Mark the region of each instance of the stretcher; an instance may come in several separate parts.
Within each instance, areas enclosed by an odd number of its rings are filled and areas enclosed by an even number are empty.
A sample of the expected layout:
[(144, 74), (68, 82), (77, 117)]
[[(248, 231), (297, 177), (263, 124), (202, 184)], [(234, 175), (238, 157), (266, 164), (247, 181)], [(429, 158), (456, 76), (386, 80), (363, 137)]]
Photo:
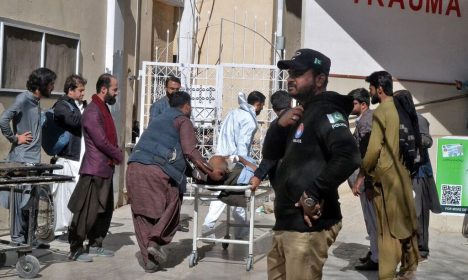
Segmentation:
[[(256, 201), (263, 201), (263, 198), (272, 192), (272, 188), (267, 185), (263, 185), (254, 192), (250, 191), (250, 186), (246, 185), (239, 186), (223, 185), (212, 185), (196, 184), (192, 183), (191, 186), (193, 189), (194, 194), (193, 235), (192, 251), (189, 258), (189, 268), (194, 267), (198, 262), (197, 241), (204, 241), (218, 243), (222, 243), (223, 249), (227, 249), (230, 244), (235, 244), (248, 245), (248, 255), (246, 259), (246, 270), (248, 271), (252, 270), (254, 261), (253, 254), (253, 246), (254, 242), (271, 233), (266, 232), (254, 239), (254, 228), (272, 228), (272, 225), (265, 225), (255, 224), (255, 217)], [(226, 207), (226, 232), (224, 238), (213, 238), (203, 237), (199, 232), (199, 214), (199, 201), (211, 201), (218, 200), (218, 191), (224, 191), (222, 190), (229, 191), (244, 192), (247, 206), (246, 217), (248, 212), (249, 222), (248, 224), (239, 224), (231, 223), (230, 218), (231, 207)], [(248, 240), (238, 239), (231, 239), (230, 234), (230, 227), (248, 227), (249, 229)], [(234, 206), (232, 205), (226, 204), (229, 206)]]
[(52, 170), (64, 168), (61, 165), (49, 164), (9, 163), (5, 162), (0, 162), (0, 190), (10, 191), (9, 201), (10, 215), (10, 234), (13, 228), (15, 220), (14, 215), (14, 203), (13, 195), (15, 191), (15, 187), (23, 185), (27, 185), (33, 187), (30, 193), (31, 197), (26, 207), (29, 213), (28, 228), (28, 240), (24, 243), (19, 243), (7, 240), (0, 240), (0, 268), (7, 262), (7, 252), (16, 252), (18, 257), (16, 268), (17, 272), (20, 277), (30, 279), (35, 277), (38, 273), (40, 269), (40, 265), (39, 261), (35, 256), (31, 255), (32, 251), (32, 242), (34, 238), (35, 222), (38, 211), (38, 207), (39, 193), (45, 191), (44, 188), (48, 187), (50, 184), (60, 182), (73, 181), (74, 177), (70, 176), (53, 174)]

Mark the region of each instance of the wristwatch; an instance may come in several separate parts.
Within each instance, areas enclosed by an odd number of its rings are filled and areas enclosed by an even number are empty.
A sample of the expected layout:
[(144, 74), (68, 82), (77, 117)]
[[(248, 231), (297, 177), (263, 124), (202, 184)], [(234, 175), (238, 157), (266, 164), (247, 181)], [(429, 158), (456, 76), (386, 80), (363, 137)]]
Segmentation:
[(310, 198), (306, 198), (304, 201), (304, 204), (309, 207), (312, 208), (314, 208), (316, 206), (317, 202), (317, 201), (312, 198), (308, 197)]

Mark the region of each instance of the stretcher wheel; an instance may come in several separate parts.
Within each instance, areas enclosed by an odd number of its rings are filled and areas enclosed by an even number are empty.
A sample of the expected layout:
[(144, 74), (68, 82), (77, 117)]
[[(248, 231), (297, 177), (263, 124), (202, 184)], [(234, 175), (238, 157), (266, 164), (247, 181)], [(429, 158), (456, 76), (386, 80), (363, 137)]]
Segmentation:
[(30, 279), (35, 277), (38, 273), (40, 269), (40, 264), (37, 258), (31, 255), (24, 255), (19, 258), (16, 264), (16, 268), (18, 275), (22, 278)]
[[(229, 246), (229, 243), (222, 243), (222, 247), (225, 251)], [(226, 239), (230, 239), (230, 237), (231, 236), (227, 235), (223, 238)]]
[(246, 271), (251, 271), (253, 267), (253, 258), (252, 256), (248, 256), (246, 264)]
[(198, 260), (198, 252), (196, 251), (194, 252), (192, 252), (189, 258), (189, 267), (191, 268), (195, 266), (196, 264), (197, 266)]

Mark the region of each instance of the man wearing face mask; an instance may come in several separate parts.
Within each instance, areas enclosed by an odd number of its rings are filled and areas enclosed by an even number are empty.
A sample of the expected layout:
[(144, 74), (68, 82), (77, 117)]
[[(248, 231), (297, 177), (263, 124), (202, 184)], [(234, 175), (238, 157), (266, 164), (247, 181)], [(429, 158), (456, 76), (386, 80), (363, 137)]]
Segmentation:
[[(246, 99), (244, 94), (240, 92), (238, 98), (239, 108), (229, 112), (223, 122), (219, 133), (216, 150), (216, 155), (227, 156), (240, 156), (246, 158), (250, 157), (251, 147), (255, 133), (257, 129), (257, 122), (256, 118), (262, 111), (266, 98), (260, 91), (252, 91)], [(227, 205), (221, 201), (212, 201), (202, 227), (202, 234), (206, 235), (211, 238), (215, 236), (206, 234), (212, 231), (217, 221)], [(232, 207), (232, 214), (236, 224), (247, 224), (247, 219), (245, 209), (241, 207)], [(235, 227), (234, 237), (237, 239), (243, 239), (248, 233), (248, 227)]]
[(186, 177), (185, 173), (186, 165), (185, 158), (192, 162), (200, 171), (209, 176), (211, 180), (217, 181), (223, 178), (224, 170), (213, 168), (205, 161), (197, 148), (197, 141), (193, 125), (190, 120), (191, 108), (191, 96), (185, 92), (179, 91), (172, 94), (169, 100), (170, 107), (152, 120), (135, 147), (128, 161), (128, 168), (126, 174), (126, 179), (129, 201), (131, 207), (136, 237), (140, 248), (138, 260), (143, 269), (149, 273), (157, 271), (162, 263), (166, 261), (167, 256), (163, 246), (169, 244), (178, 229), (180, 208), (182, 203), (181, 196), (186, 190)]
[[(73, 214), (72, 221), (69, 230), (70, 253), (69, 258), (76, 261), (91, 262), (93, 256), (113, 257), (113, 252), (102, 247), (103, 241), (109, 229), (113, 211), (113, 188), (112, 181), (115, 165), (120, 164), (123, 158), (122, 152), (118, 145), (117, 133), (112, 116), (107, 106), (115, 104), (118, 93), (118, 80), (110, 74), (102, 74), (98, 79), (96, 86), (97, 93), (92, 96), (92, 102), (87, 106), (82, 115), (82, 125), (85, 144), (85, 152), (79, 173), (80, 178), (70, 199), (68, 207)], [(83, 243), (87, 238), (89, 242), (87, 248), (83, 248)]]

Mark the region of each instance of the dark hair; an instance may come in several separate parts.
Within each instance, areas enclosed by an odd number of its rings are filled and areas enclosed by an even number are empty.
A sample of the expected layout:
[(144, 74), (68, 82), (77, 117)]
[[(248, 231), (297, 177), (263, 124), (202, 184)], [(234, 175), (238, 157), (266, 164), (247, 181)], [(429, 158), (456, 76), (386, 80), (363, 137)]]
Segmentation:
[(64, 93), (67, 95), (70, 90), (74, 90), (79, 86), (77, 85), (81, 85), (85, 86), (87, 84), (87, 80), (81, 76), (79, 75), (73, 74), (66, 78), (66, 80), (64, 86)]
[(191, 102), (191, 98), (189, 94), (187, 92), (183, 91), (177, 91), (172, 94), (171, 98), (169, 98), (169, 103), (171, 107), (174, 107), (179, 108), (186, 104), (190, 104)]
[(45, 90), (47, 90), (47, 86), (51, 83), (55, 81), (57, 77), (55, 73), (51, 70), (47, 68), (38, 68), (31, 73), (26, 84), (27, 89), (31, 92), (38, 90), (42, 91), (41, 92), (41, 93)]
[(261, 92), (257, 91), (251, 91), (253, 92), (249, 93), (247, 100), (248, 104), (253, 105), (257, 102), (264, 103), (266, 98)]
[(272, 94), (270, 101), (272, 105), (273, 110), (277, 110), (278, 111), (286, 108), (290, 108), (292, 99), (288, 92), (283, 90), (279, 90)]
[(112, 79), (116, 79), (114, 75), (107, 73), (103, 73), (105, 74), (101, 74), (98, 79), (96, 85), (96, 92), (99, 93), (102, 87), (106, 87), (108, 89), (110, 88), (111, 80)]
[(314, 68), (309, 69), (311, 70), (314, 76), (315, 77), (316, 77), (321, 74), (324, 74), (326, 78), (325, 77), (324, 88), (326, 88), (328, 84), (328, 80), (329, 74), (324, 72), (325, 71), (318, 70)]
[(392, 96), (393, 94), (393, 82), (392, 75), (386, 71), (376, 71), (378, 72), (373, 72), (370, 76), (366, 77), (365, 81), (376, 88), (382, 87), (382, 88), (384, 92), (387, 96)]
[(370, 107), (370, 95), (369, 91), (364, 88), (357, 88), (348, 93), (348, 96), (352, 96), (354, 100), (358, 101), (360, 103), (366, 103), (368, 107), (369, 105)]
[(179, 84), (181, 84), (181, 82), (179, 78), (172, 75), (170, 75), (166, 78), (165, 83), (165, 87), (167, 87), (169, 82), (171, 81), (175, 82)]

